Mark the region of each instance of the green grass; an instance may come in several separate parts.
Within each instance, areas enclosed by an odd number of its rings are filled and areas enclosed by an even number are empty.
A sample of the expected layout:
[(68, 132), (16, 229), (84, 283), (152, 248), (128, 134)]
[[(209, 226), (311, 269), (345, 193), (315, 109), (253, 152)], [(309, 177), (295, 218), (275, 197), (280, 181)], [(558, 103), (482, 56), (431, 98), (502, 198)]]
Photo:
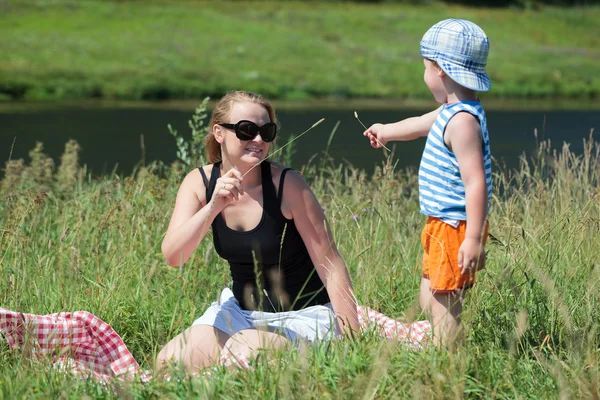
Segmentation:
[(482, 26), (491, 40), (489, 69), (494, 89), (485, 97), (520, 98), (562, 97), (584, 99), (597, 98), (600, 93), (600, 78), (597, 73), (600, 56), (600, 8), (542, 8), (538, 10), (468, 8), (438, 4), (427, 5), (291, 2), (241, 2), (177, 0), (171, 1), (5, 0), (0, 7), (0, 99), (50, 100), (87, 98), (146, 99), (219, 97), (226, 91), (237, 88), (256, 91), (270, 98), (298, 100), (322, 97), (349, 98), (431, 98), (422, 80), (423, 67), (419, 53), (419, 40), (431, 25), (444, 18), (455, 17), (471, 19)]
[[(0, 342), (0, 398), (188, 398), (192, 397), (251, 398), (597, 398), (600, 393), (600, 291), (600, 259), (597, 252), (600, 239), (600, 143), (590, 141), (581, 156), (575, 156), (566, 147), (554, 154), (546, 141), (541, 143), (538, 158), (523, 161), (519, 170), (495, 171), (487, 269), (480, 273), (478, 283), (468, 296), (465, 313), (466, 343), (457, 354), (431, 348), (417, 353), (370, 335), (309, 348), (305, 355), (290, 351), (279, 353), (272, 364), (259, 361), (254, 371), (231, 372), (219, 368), (213, 378), (122, 384), (111, 387), (57, 373), (46, 360), (33, 361), (9, 350), (5, 342)], [(157, 352), (171, 338), (190, 325), (216, 297), (229, 278), (228, 266), (215, 255), (210, 239), (203, 242), (182, 271), (166, 266), (159, 250), (181, 177), (164, 167), (141, 169), (132, 177), (108, 176), (93, 180), (77, 170), (76, 150), (71, 143), (61, 168), (54, 175), (39, 148), (26, 169), (15, 165), (2, 183), (0, 206), (0, 307), (37, 314), (82, 310), (95, 314), (115, 328), (144, 369), (149, 369)], [(386, 163), (369, 176), (360, 171), (331, 166), (323, 154), (301, 170), (323, 205), (342, 254), (351, 273), (359, 301), (396, 319), (419, 319), (416, 302), (419, 282), (420, 232), (425, 219), (418, 214), (418, 191), (415, 170), (401, 171)]]

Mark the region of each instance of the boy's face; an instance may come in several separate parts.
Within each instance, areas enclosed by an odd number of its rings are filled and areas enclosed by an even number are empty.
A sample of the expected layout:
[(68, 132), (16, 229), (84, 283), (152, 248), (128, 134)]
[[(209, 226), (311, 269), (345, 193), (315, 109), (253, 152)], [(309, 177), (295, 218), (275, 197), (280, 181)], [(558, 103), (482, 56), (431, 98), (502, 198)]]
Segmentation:
[(440, 103), (445, 103), (447, 100), (447, 94), (442, 78), (444, 74), (443, 70), (435, 63), (427, 59), (423, 59), (424, 64), (425, 68), (424, 75), (424, 81), (433, 95), (436, 101)]

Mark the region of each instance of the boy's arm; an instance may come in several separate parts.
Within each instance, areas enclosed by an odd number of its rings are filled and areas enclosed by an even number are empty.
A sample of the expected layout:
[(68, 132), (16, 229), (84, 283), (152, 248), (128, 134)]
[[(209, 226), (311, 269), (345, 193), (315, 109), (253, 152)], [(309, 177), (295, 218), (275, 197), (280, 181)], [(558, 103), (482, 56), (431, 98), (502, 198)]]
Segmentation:
[(485, 253), (483, 237), (484, 226), (487, 216), (487, 209), (488, 201), (483, 156), (481, 127), (477, 118), (471, 114), (462, 112), (455, 115), (447, 125), (444, 137), (444, 141), (455, 155), (458, 163), (461, 176), (465, 189), (467, 221), (465, 238), (459, 249), (458, 263), (462, 270), (463, 275), (471, 274), (485, 266)]
[(364, 136), (368, 137), (373, 147), (378, 148), (390, 141), (406, 141), (415, 139), (421, 137), (426, 136), (431, 128), (441, 109), (440, 107), (432, 111), (421, 116), (408, 118), (395, 123), (385, 124), (375, 124), (370, 127), (364, 132)]

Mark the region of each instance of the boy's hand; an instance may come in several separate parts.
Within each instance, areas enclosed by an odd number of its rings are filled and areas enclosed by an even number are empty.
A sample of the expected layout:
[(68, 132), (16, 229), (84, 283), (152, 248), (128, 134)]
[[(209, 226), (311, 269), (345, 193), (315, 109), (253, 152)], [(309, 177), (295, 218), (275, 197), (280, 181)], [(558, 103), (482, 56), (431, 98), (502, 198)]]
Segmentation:
[(485, 267), (485, 248), (483, 243), (479, 240), (466, 238), (460, 246), (458, 256), (458, 264), (461, 271), (462, 275), (471, 275)]
[(371, 146), (375, 148), (381, 148), (387, 143), (387, 139), (385, 137), (384, 133), (385, 129), (385, 125), (379, 123), (375, 123), (362, 134), (369, 138)]

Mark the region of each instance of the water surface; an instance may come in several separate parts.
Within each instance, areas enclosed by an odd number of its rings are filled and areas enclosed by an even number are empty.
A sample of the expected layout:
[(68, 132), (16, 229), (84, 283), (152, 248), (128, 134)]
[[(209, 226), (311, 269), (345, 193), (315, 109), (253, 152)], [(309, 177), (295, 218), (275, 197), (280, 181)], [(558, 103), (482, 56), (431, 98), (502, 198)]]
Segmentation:
[[(195, 106), (190, 103), (178, 106), (157, 104), (111, 105), (84, 102), (77, 104), (71, 103), (24, 106), (17, 105), (0, 107), (0, 166), (10, 157), (28, 159), (28, 154), (38, 140), (44, 143), (45, 152), (58, 162), (68, 139), (73, 138), (82, 146), (81, 159), (93, 174), (107, 173), (114, 169), (123, 174), (128, 174), (142, 161), (161, 160), (168, 164), (176, 159), (175, 139), (168, 133), (167, 125), (170, 124), (182, 134), (189, 136), (188, 122)], [(310, 160), (319, 161), (314, 156), (325, 149), (331, 132), (339, 120), (339, 125), (329, 147), (329, 154), (339, 163), (346, 163), (370, 171), (385, 159), (383, 150), (372, 149), (362, 134), (364, 129), (354, 117), (353, 110), (358, 111), (360, 119), (368, 126), (376, 122), (394, 122), (407, 117), (421, 114), (435, 108), (434, 102), (404, 108), (380, 102), (375, 107), (372, 103), (308, 104), (301, 106), (278, 106), (278, 116), (281, 127), (278, 145), (288, 142), (290, 134), (299, 134), (321, 118), (326, 120), (295, 142), (292, 166), (297, 168)], [(600, 109), (584, 109), (528, 108), (522, 107), (511, 109), (510, 104), (486, 110), (493, 156), (510, 167), (516, 167), (521, 153), (533, 154), (537, 141), (550, 138), (557, 149), (566, 141), (577, 154), (582, 151), (584, 138), (588, 138), (592, 129), (600, 127)], [(424, 138), (412, 142), (396, 142), (394, 159), (400, 167), (417, 167), (424, 144)], [(144, 149), (142, 153), (141, 140), (143, 135)], [(538, 138), (533, 133), (537, 130)]]

